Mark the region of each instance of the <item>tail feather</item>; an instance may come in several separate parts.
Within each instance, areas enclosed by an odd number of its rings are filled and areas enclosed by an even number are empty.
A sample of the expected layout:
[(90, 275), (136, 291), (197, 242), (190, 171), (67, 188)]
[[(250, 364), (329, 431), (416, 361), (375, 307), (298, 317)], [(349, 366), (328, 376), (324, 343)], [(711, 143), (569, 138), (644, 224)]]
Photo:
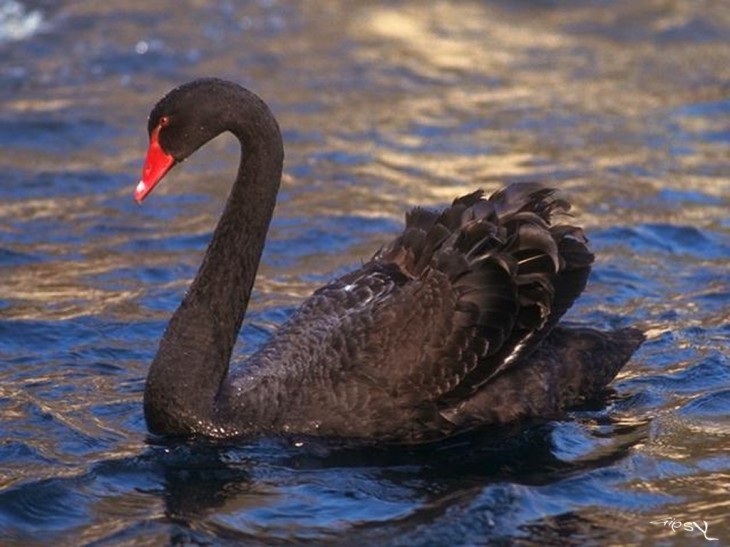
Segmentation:
[(453, 406), (442, 409), (441, 415), (459, 428), (486, 425), (500, 425), (526, 418), (542, 417), (547, 418), (562, 410), (599, 396), (645, 339), (644, 334), (637, 329), (629, 328), (608, 332), (603, 332), (592, 329), (556, 328), (530, 357), (497, 377), (469, 398)]

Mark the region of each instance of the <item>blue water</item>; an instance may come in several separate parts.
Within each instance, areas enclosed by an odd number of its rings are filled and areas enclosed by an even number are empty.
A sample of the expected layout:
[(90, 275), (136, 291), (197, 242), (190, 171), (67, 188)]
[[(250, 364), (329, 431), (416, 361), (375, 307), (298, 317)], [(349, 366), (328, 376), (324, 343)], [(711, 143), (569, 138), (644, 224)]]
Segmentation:
[[(655, 545), (706, 544), (702, 533), (662, 522), (698, 523), (722, 544), (730, 543), (730, 102), (730, 25), (723, 2), (537, 1), (460, 3), (307, 1), (94, 3), (0, 0), (0, 534), (2, 544), (104, 545), (325, 543), (375, 545)], [(222, 137), (177, 169), (141, 208), (131, 198), (146, 147), (146, 115), (159, 96), (173, 86), (203, 74), (238, 80), (267, 99), (282, 124), (287, 148), (286, 174), (251, 309), (235, 357), (240, 360), (271, 334), (312, 289), (369, 256), (400, 229), (404, 209), (417, 204), (437, 206), (479, 186), (491, 191), (510, 181), (538, 180), (557, 186), (575, 203), (576, 222), (585, 226), (598, 259), (587, 290), (569, 319), (599, 327), (640, 326), (650, 338), (620, 374), (606, 399), (572, 411), (559, 420), (490, 436), (474, 435), (419, 449), (358, 448), (268, 438), (239, 445), (166, 443), (147, 437), (140, 402), (146, 371), (164, 328), (198, 266), (238, 162), (233, 141)]]

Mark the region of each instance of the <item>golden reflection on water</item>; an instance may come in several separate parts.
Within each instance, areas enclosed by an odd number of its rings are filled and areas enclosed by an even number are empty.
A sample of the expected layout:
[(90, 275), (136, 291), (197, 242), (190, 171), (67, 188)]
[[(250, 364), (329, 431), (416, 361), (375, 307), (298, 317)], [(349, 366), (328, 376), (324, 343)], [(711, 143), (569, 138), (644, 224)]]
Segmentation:
[[(324, 140), (287, 142), (288, 165), (304, 164), (320, 148), (368, 154), (369, 160), (355, 165), (316, 162), (307, 178), (286, 176), (284, 187), (305, 188), (279, 207), (279, 213), (385, 215), (400, 220), (404, 208), (418, 204), (436, 206), (481, 185), (492, 191), (506, 179), (549, 179), (563, 171), (576, 171), (560, 183), (577, 203), (581, 221), (589, 226), (624, 221), (698, 222), (721, 218), (724, 205), (685, 208), (680, 211), (623, 210), (618, 213), (586, 206), (632, 194), (638, 198), (659, 188), (695, 189), (719, 197), (729, 195), (730, 183), (724, 175), (690, 173), (726, 150), (719, 144), (693, 142), (693, 152), (675, 157), (665, 148), (654, 149), (635, 141), (663, 119), (659, 112), (684, 104), (691, 97), (710, 101), (723, 91), (713, 79), (700, 86), (673, 76), (673, 66), (727, 70), (728, 52), (708, 51), (704, 43), (661, 45), (649, 41), (625, 43), (608, 35), (565, 31), (581, 24), (610, 29), (624, 15), (578, 6), (565, 10), (537, 9), (529, 16), (486, 3), (403, 4), (396, 7), (364, 5), (349, 7), (325, 1), (326, 22), (304, 8), (306, 28), (292, 27), (288, 41), (271, 41), (272, 51), (284, 62), (285, 70), (259, 75), (253, 83), (277, 109), (284, 130), (319, 131)], [(131, 265), (127, 254), (86, 253), (84, 262), (58, 260), (5, 274), (0, 290), (26, 303), (12, 308), (11, 315), (20, 318), (98, 313), (140, 294), (136, 290), (114, 291), (85, 285), (84, 276)], [(97, 115), (111, 114), (113, 122), (136, 138), (123, 140), (111, 158), (107, 153), (85, 155), (81, 149), (64, 158), (34, 154), (33, 158), (44, 170), (63, 163), (63, 169), (97, 168), (127, 173), (133, 182), (144, 147), (144, 117), (161, 90), (156, 83), (147, 93), (133, 95), (122, 86), (96, 94), (90, 103)], [(287, 69), (317, 65), (311, 53), (338, 47), (342, 40), (353, 42), (351, 52), (340, 60), (328, 55), (325, 70), (335, 73), (349, 63), (364, 67), (366, 86), (339, 85), (329, 90), (282, 87)], [(97, 198), (46, 198), (0, 204), (0, 217), (27, 221), (49, 218), (74, 225), (81, 213), (98, 209)], [(170, 232), (197, 234), (209, 232), (220, 205), (216, 204), (189, 216), (177, 215), (168, 228), (152, 224), (146, 237), (165, 238)], [(17, 98), (6, 105), (17, 113), (65, 111), (87, 100), (62, 91), (61, 97)], [(690, 9), (661, 10), (655, 2), (636, 11), (660, 15), (650, 25), (659, 30), (680, 26), (693, 16)], [(670, 166), (660, 179), (639, 177), (630, 183), (605, 173), (627, 166), (639, 166), (660, 161)], [(702, 116), (678, 116), (676, 124), (689, 135), (717, 129), (718, 121)], [(183, 166), (165, 192), (201, 190)], [(296, 272), (270, 272), (265, 266), (259, 290), (275, 290), (277, 283), (269, 275), (292, 276)], [(356, 261), (364, 256), (341, 256), (321, 262), (327, 269)], [(231, 151), (231, 146), (209, 149), (205, 161), (217, 163)], [(300, 113), (285, 106), (318, 101), (326, 109)], [(219, 51), (204, 63), (223, 66), (236, 56)], [(114, 27), (116, 40), (137, 39), (133, 27)], [(352, 184), (316, 186), (319, 178), (351, 178)], [(168, 31), (167, 23), (190, 24), (176, 16), (158, 29), (162, 39)], [(532, 132), (521, 125), (535, 118), (544, 122)], [(461, 153), (461, 143), (483, 148), (481, 152)], [(221, 199), (227, 186), (205, 184)], [(215, 168), (216, 178), (229, 179), (230, 172)], [(123, 122), (117, 115), (121, 104), (127, 105)], [(402, 89), (393, 91), (392, 80), (402, 82)], [(53, 310), (44, 310), (43, 302), (53, 303)], [(159, 261), (153, 256), (145, 256), (145, 263)], [(92, 41), (104, 42), (94, 31)], [(490, 122), (469, 126), (482, 118)], [(21, 151), (20, 164), (29, 163)], [(454, 145), (434, 150), (436, 144)], [(302, 294), (312, 288), (304, 282)]]
[[(297, 131), (309, 137), (287, 143), (287, 166), (311, 164), (311, 175), (285, 177), (284, 189), (295, 190), (288, 201), (280, 204), (277, 215), (351, 214), (402, 219), (403, 209), (417, 204), (437, 206), (477, 187), (493, 190), (508, 180), (557, 180), (576, 203), (580, 221), (590, 227), (623, 222), (710, 223), (723, 216), (725, 204), (684, 207), (680, 212), (641, 208), (601, 209), (595, 203), (644, 198), (662, 188), (694, 189), (722, 199), (730, 193), (730, 181), (721, 173), (706, 169), (707, 163), (722, 161), (723, 144), (693, 140), (690, 153), (673, 155), (665, 117), (675, 108), (695, 100), (709, 101), (725, 97), (719, 76), (730, 64), (730, 54), (700, 42), (658, 44), (650, 40), (626, 42), (610, 34), (629, 14), (579, 6), (562, 10), (534, 7), (527, 18), (522, 8), (506, 10), (490, 3), (408, 3), (393, 7), (325, 2), (317, 9), (305, 6), (300, 14), (303, 25), (290, 27), (287, 39), (256, 44), (269, 49), (282, 63), (266, 71), (240, 75), (271, 102), (285, 131)], [(65, 155), (21, 152), (5, 164), (80, 171), (92, 168), (127, 174), (132, 186), (144, 151), (145, 117), (150, 106), (168, 86), (163, 82), (146, 83), (143, 93), (103, 80), (90, 87), (90, 99), (63, 88), (58, 96), (17, 98), (6, 104), (16, 113), (68, 112), (75, 107), (111, 123), (120, 137), (113, 153), (77, 150)], [(4, 274), (0, 292), (23, 302), (9, 312), (16, 318), (59, 317), (101, 312), (140, 295), (138, 290), (115, 290), (88, 286), (84, 276), (136, 265), (135, 256), (86, 252), (83, 262), (58, 260)], [(208, 180), (232, 178), (235, 146), (209, 146), (195, 173), (182, 165), (159, 194), (204, 191), (222, 201), (228, 185)], [(77, 224), (81, 215), (99, 210), (99, 197), (51, 197), (0, 204), (0, 218), (20, 220), (56, 219), (60, 224)], [(150, 223), (145, 238), (167, 238), (171, 233), (202, 234), (210, 232), (221, 203), (212, 203), (163, 224)], [(680, 8), (665, 10), (656, 1), (635, 9), (623, 7), (657, 30), (680, 27), (692, 18), (693, 11)], [(202, 71), (237, 76), (235, 46), (201, 56)], [(297, 271), (274, 271), (264, 264), (258, 288), (266, 293), (280, 288), (276, 277), (292, 279), (291, 290), (302, 297), (314, 286), (296, 281)], [(672, 123), (688, 137), (721, 128), (721, 121), (705, 116), (674, 115)], [(369, 256), (369, 252), (308, 261), (320, 275)], [(125, 23), (106, 36), (91, 30), (90, 43), (139, 40), (139, 33)], [(366, 160), (352, 164), (310, 160), (323, 149), (366, 155)], [(155, 39), (175, 40), (167, 34), (191, 23), (172, 12), (172, 18), (160, 24)], [(333, 74), (345, 73), (356, 64), (360, 83), (327, 79)], [(666, 165), (653, 175), (631, 176), (631, 168), (647, 165)], [(678, 68), (692, 68), (706, 80), (676, 77)], [(661, 133), (667, 144), (656, 147), (640, 140)], [(251, 44), (249, 35), (228, 33), (221, 38)], [(162, 263), (171, 257), (144, 255), (144, 263)], [(351, 44), (344, 56), (331, 55), (343, 43)], [(392, 234), (372, 239), (374, 249)], [(582, 26), (599, 29), (595, 33), (575, 31)], [(89, 15), (88, 6), (68, 11)], [(126, 189), (120, 189), (116, 199), (127, 199)], [(118, 243), (108, 234), (105, 247)], [(206, 45), (192, 38), (189, 47)], [(321, 107), (299, 110), (303, 103)], [(62, 255), (62, 245), (49, 252)]]

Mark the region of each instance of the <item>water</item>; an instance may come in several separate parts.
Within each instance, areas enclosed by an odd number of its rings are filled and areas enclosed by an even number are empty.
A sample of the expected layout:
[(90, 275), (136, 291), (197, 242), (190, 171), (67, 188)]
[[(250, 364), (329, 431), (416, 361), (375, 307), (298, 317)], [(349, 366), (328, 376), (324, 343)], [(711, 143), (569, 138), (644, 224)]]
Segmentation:
[[(407, 545), (482, 544), (704, 544), (703, 533), (656, 522), (668, 518), (707, 527), (707, 535), (730, 543), (730, 287), (728, 273), (730, 250), (730, 22), (724, 2), (631, 0), (422, 3), (280, 2), (20, 2), (0, 0), (0, 537), (9, 544), (277, 544), (294, 542)], [(437, 206), (478, 186), (493, 190), (508, 181), (541, 180), (558, 186), (570, 197), (599, 257), (589, 287), (569, 318), (601, 327), (639, 325), (650, 337), (619, 377), (607, 401), (570, 412), (562, 419), (495, 438), (468, 437), (421, 450), (354, 449), (270, 439), (239, 445), (165, 445), (148, 438), (140, 409), (144, 378), (161, 332), (194, 273), (224, 200), (238, 158), (232, 139), (217, 140), (175, 171), (141, 208), (131, 200), (146, 146), (146, 115), (159, 96), (175, 85), (201, 75), (223, 76), (249, 85), (270, 102), (284, 129), (287, 150), (286, 177), (237, 359), (254, 349), (318, 285), (357, 263), (399, 230), (404, 209), (417, 204)]]

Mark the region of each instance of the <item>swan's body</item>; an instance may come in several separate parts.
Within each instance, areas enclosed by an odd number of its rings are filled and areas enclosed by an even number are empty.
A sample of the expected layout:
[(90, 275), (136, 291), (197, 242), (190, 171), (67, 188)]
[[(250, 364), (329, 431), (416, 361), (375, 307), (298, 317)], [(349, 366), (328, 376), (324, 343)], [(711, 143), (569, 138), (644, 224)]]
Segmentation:
[(644, 339), (639, 330), (627, 329), (605, 333), (589, 329), (570, 329), (554, 326), (584, 288), (593, 258), (580, 228), (554, 222), (570, 205), (554, 196), (554, 191), (535, 184), (512, 185), (486, 199), (478, 191), (458, 199), (439, 213), (416, 208), (407, 215), (405, 231), (360, 268), (318, 289), (260, 350), (229, 375), (229, 361), (247, 306), (281, 178), (283, 148), (276, 120), (259, 98), (236, 84), (210, 78), (185, 84), (162, 99), (149, 116), (150, 148), (136, 198), (141, 201), (173, 165), (225, 130), (241, 140), (242, 154), (238, 176), (201, 267), (186, 296), (172, 318), (150, 370), (145, 391), (145, 414), (150, 430), (157, 433), (227, 437), (269, 432), (415, 442), (443, 437), (472, 427), (548, 416), (601, 392)]

